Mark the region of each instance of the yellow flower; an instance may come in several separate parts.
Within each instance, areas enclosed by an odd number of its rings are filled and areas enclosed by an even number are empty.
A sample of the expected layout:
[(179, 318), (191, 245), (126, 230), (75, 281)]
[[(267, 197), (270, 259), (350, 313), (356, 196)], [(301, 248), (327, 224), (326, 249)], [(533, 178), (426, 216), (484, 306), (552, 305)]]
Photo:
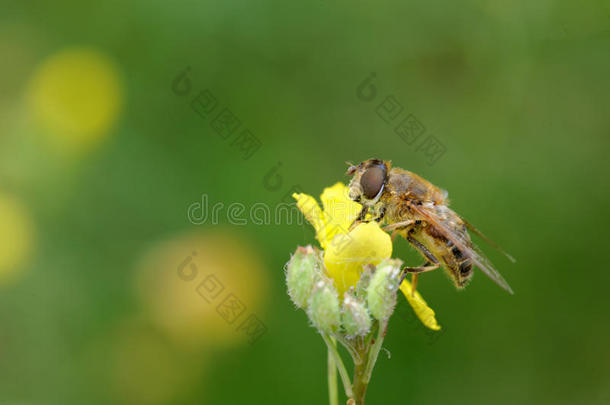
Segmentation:
[(414, 311), (423, 324), (427, 327), (433, 330), (440, 330), (441, 326), (437, 322), (434, 311), (428, 306), (426, 302), (417, 290), (412, 295), (412, 285), (406, 280), (404, 280), (400, 287), (401, 290), (414, 310)]
[[(316, 237), (324, 251), (324, 264), (329, 275), (334, 281), (340, 297), (351, 287), (356, 285), (365, 265), (370, 264), (376, 265), (385, 259), (390, 258), (392, 254), (392, 242), (390, 236), (374, 221), (360, 224), (349, 232), (349, 228), (362, 209), (361, 205), (351, 200), (348, 196), (348, 187), (339, 182), (334, 185), (325, 189), (321, 195), (322, 209), (314, 198), (306, 194), (293, 194), (298, 208), (315, 229)], [(441, 328), (436, 321), (433, 310), (429, 308), (419, 293), (411, 294), (411, 284), (405, 279), (400, 287), (420, 320), (430, 329), (437, 330)]]

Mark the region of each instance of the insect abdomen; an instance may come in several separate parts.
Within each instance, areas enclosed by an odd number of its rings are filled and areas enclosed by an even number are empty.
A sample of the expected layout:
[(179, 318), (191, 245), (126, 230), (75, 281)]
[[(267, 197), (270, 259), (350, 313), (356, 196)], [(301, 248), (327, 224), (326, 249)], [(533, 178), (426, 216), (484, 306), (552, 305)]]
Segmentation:
[(460, 287), (464, 287), (469, 280), (472, 274), (472, 263), (470, 259), (464, 256), (461, 250), (460, 250), (450, 242), (448, 240), (448, 247), (450, 247), (453, 258), (451, 265), (452, 269), (450, 270), (458, 277), (454, 277), (456, 284)]

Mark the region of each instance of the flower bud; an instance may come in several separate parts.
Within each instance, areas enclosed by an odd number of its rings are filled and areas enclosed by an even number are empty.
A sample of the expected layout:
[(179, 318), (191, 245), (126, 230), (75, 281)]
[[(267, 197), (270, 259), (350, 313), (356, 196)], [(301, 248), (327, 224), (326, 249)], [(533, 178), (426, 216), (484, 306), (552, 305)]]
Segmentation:
[(363, 270), (357, 283), (355, 290), (355, 296), (359, 298), (366, 298), (368, 286), (369, 286), (375, 267), (373, 264), (366, 264), (363, 268)]
[(368, 310), (362, 301), (356, 298), (351, 293), (345, 293), (343, 303), (342, 322), (343, 328), (347, 337), (352, 338), (358, 336), (365, 336), (370, 330), (372, 322)]
[(377, 266), (376, 270), (371, 279), (367, 291), (367, 301), (370, 312), (375, 318), (381, 321), (387, 320), (393, 312), (396, 301), (396, 289), (397, 291), (402, 261), (393, 259), (386, 259)]
[(306, 308), (309, 299), (314, 285), (315, 281), (320, 278), (321, 274), (319, 267), (319, 259), (318, 255), (311, 246), (299, 247), (286, 265), (286, 280), (288, 292), (291, 299), (298, 308)]
[(329, 279), (321, 278), (315, 285), (308, 303), (308, 315), (313, 324), (319, 331), (327, 333), (334, 333), (339, 329), (340, 323), (340, 312), (338, 296), (335, 288)]

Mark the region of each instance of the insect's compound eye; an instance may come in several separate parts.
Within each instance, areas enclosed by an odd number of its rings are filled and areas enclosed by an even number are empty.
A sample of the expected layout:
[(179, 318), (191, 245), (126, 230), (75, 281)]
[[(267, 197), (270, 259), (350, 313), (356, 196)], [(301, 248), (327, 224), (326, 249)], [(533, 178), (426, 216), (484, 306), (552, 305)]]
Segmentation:
[(380, 191), (384, 184), (386, 172), (384, 166), (376, 165), (368, 168), (363, 174), (361, 178), (360, 182), (364, 196), (368, 199), (374, 199)]

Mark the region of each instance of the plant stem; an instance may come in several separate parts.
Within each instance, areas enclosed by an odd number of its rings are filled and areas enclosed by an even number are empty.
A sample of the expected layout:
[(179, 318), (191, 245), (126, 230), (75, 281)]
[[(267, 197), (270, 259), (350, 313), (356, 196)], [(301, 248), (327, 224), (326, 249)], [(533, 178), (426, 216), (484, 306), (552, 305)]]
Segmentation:
[[(363, 362), (356, 363), (354, 369), (354, 382), (353, 386), (354, 394), (355, 405), (364, 405), (364, 401), (366, 392), (368, 385), (365, 376), (365, 372), (367, 365), (368, 361), (361, 361)], [(363, 353), (363, 357), (364, 355), (367, 353)]]
[(372, 345), (369, 352), (369, 356), (365, 373), (366, 381), (367, 385), (370, 380), (374, 366), (376, 362), (384, 340), (387, 328), (388, 322), (387, 320), (384, 322), (380, 322), (379, 327), (378, 333), (377, 337), (375, 341)]
[(332, 353), (330, 348), (328, 348), (328, 377), (329, 399), (329, 405), (338, 405), (338, 399), (337, 376), (337, 367), (334, 359), (334, 355)]
[(335, 340), (324, 333), (320, 333), (323, 339), (327, 345), (329, 352), (333, 356), (335, 364), (338, 370), (342, 380), (344, 387), (346, 396), (349, 398), (353, 397), (352, 389), (352, 385), (346, 368), (337, 350), (336, 344)]
[(372, 371), (376, 362), (383, 343), (387, 326), (387, 321), (383, 322), (379, 322), (378, 325), (377, 336), (365, 345), (359, 351), (361, 361), (354, 361), (354, 377), (353, 388), (355, 405), (364, 405), (365, 396), (371, 377)]
[(344, 346), (351, 356), (354, 361), (360, 361), (360, 353), (355, 349), (354, 345), (349, 342), (348, 340), (343, 337), (337, 335), (336, 339)]

